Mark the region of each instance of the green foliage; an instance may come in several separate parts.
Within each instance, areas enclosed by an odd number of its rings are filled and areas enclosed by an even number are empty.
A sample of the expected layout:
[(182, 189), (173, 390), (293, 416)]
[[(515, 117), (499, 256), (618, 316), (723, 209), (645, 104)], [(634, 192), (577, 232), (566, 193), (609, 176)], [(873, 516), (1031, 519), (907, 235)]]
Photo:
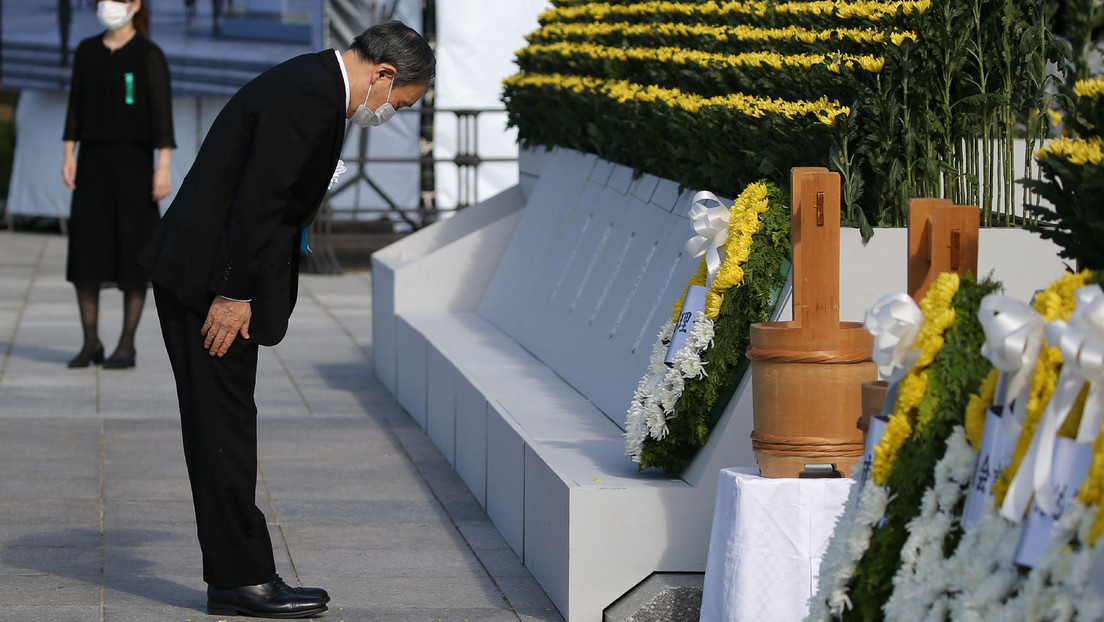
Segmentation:
[[(694, 114), (657, 102), (617, 101), (593, 91), (507, 85), (503, 97), (522, 144), (566, 147), (592, 153), (646, 172), (730, 196), (761, 177), (785, 186), (792, 166), (825, 166), (842, 173), (844, 225), (860, 227), (868, 238), (874, 226), (900, 226), (906, 223), (908, 200), (918, 196), (951, 198), (955, 203), (980, 205), (984, 225), (1012, 224), (1015, 175), (1012, 140), (1028, 138), (1028, 154), (1051, 131), (1046, 111), (1051, 105), (1055, 79), (1047, 70), (1048, 64), (1066, 67), (1071, 61), (1069, 46), (1056, 40), (1051, 30), (1057, 0), (933, 0), (924, 12), (899, 10), (893, 15), (780, 12), (781, 0), (766, 0), (764, 12), (739, 10), (736, 3), (645, 3), (626, 0), (604, 6), (642, 10), (543, 14), (542, 28), (528, 37), (534, 47), (517, 55), (521, 74), (554, 74), (629, 81), (643, 88), (654, 85), (704, 97), (738, 93), (787, 102), (827, 99), (851, 109), (829, 126), (813, 115), (791, 118), (776, 114), (748, 115), (733, 109), (704, 108)], [(699, 65), (653, 60), (621, 60), (581, 48), (592, 45), (616, 49), (680, 49), (731, 55), (751, 53), (876, 55), (886, 59), (882, 72), (846, 68), (837, 74), (822, 63), (806, 69), (711, 62)], [(747, 34), (747, 29), (784, 29), (792, 27), (805, 31), (782, 37)], [(555, 7), (599, 6), (582, 0), (556, 0)], [(848, 35), (860, 30), (881, 35), (881, 40)], [(558, 43), (576, 44), (554, 52), (544, 46)], [(916, 41), (901, 35), (914, 32)]]
[(891, 580), (900, 565), (900, 552), (908, 536), (906, 524), (919, 513), (923, 493), (934, 484), (934, 467), (944, 453), (947, 439), (956, 425), (962, 425), (970, 394), (976, 393), (991, 369), (991, 363), (978, 355), (986, 337), (976, 315), (983, 296), (1000, 290), (1000, 284), (987, 279), (980, 282), (964, 276), (951, 304), (955, 312), (955, 320), (944, 336), (945, 342), (928, 369), (928, 389), (917, 408), (920, 420), (928, 420), (910, 436), (898, 451), (887, 485), (891, 497), (884, 523), (875, 529), (869, 547), (860, 561), (849, 585), (849, 594), (854, 607), (843, 615), (844, 620), (874, 621), (883, 619), (881, 605), (888, 600), (894, 587)]
[(1038, 160), (1044, 178), (1040, 180), (1025, 180), (1024, 185), (1035, 191), (1050, 206), (1032, 205), (1026, 208), (1039, 218), (1032, 226), (1045, 239), (1052, 239), (1061, 249), (1059, 256), (1075, 260), (1078, 269), (1104, 270), (1104, 165), (1088, 163), (1079, 166), (1056, 156)]
[(752, 252), (743, 267), (745, 274), (743, 283), (726, 291), (714, 329), (714, 344), (702, 354), (707, 376), (687, 379), (683, 392), (675, 406), (674, 415), (668, 422), (669, 435), (662, 441), (646, 439), (641, 453), (640, 468), (660, 467), (673, 472), (682, 468), (705, 443), (716, 421), (716, 409), (727, 404), (727, 397), (740, 381), (747, 367), (746, 350), (750, 343), (750, 327), (752, 323), (768, 321), (773, 311), (775, 292), (784, 285), (788, 270), (782, 269), (791, 256), (790, 226), (791, 216), (788, 206), (788, 195), (774, 184), (768, 184), (768, 210), (760, 216), (760, 228), (753, 237)]

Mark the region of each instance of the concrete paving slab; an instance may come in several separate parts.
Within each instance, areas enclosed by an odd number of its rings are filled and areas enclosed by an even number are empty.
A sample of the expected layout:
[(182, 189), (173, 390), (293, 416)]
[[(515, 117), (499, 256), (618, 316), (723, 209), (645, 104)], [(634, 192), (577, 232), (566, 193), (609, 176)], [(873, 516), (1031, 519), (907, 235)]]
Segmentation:
[(78, 620), (100, 620), (101, 610), (99, 606), (60, 606), (38, 605), (5, 606), (6, 613), (16, 620), (32, 620), (36, 622), (72, 622)]
[[(2, 617), (34, 622), (187, 620), (216, 622), (227, 618), (207, 615), (193, 510), (181, 446), (174, 384), (150, 297), (138, 330), (138, 367), (128, 370), (66, 369), (81, 340), (74, 291), (64, 279), (66, 241), (63, 235), (0, 231), (0, 578)], [(259, 361), (259, 505), (268, 517), (278, 570), (289, 583), (326, 587), (334, 598), (325, 620), (500, 622), (563, 620), (431, 441), (375, 379), (371, 365), (371, 274), (364, 271), (339, 275), (302, 275), (299, 301), (286, 341), (276, 348), (263, 348)], [(115, 290), (101, 291), (100, 337), (111, 353), (121, 325), (121, 295)]]

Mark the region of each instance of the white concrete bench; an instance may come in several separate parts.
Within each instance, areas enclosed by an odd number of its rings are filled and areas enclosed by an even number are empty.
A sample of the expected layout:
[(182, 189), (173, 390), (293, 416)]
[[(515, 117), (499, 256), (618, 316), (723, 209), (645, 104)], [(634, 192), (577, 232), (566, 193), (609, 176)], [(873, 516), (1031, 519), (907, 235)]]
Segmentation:
[[(728, 467), (753, 466), (750, 374), (745, 376), (706, 445), (680, 476), (640, 471), (623, 454), (622, 425), (636, 385), (647, 367), (653, 341), (698, 263), (681, 249), (692, 233), (687, 215), (689, 190), (680, 194), (676, 183), (646, 175), (634, 180), (631, 170), (578, 152), (556, 149), (523, 166), (523, 184), (385, 248), (373, 256), (373, 342), (376, 373), (454, 466), (506, 539), (569, 622), (598, 622), (605, 608), (655, 571), (704, 572), (719, 470)], [(841, 255), (841, 319), (856, 320), (884, 293), (905, 290), (905, 231), (878, 232), (868, 247), (859, 244), (857, 231), (845, 230)], [(1039, 288), (1061, 272), (1051, 246), (1041, 246), (1048, 261), (1031, 261), (1035, 274), (1021, 274), (1026, 259), (1001, 259), (1008, 276)], [(788, 292), (782, 296), (780, 319), (790, 319)], [(982, 272), (989, 272), (983, 239)], [(1032, 236), (1022, 231), (1010, 231), (1017, 240)]]
[(640, 471), (624, 455), (623, 420), (635, 387), (646, 368), (655, 336), (698, 263), (681, 250), (692, 233), (676, 183), (648, 176), (633, 180), (631, 170), (578, 152), (558, 150), (544, 155), (539, 178), (528, 193), (514, 189), (376, 253), (373, 258), (374, 346), (377, 374), (451, 462), (554, 603), (570, 621), (600, 620), (603, 609), (654, 571), (704, 571), (717, 474), (724, 466), (755, 464), (750, 449), (750, 416), (738, 418), (730, 435), (719, 430), (704, 455), (682, 477)]

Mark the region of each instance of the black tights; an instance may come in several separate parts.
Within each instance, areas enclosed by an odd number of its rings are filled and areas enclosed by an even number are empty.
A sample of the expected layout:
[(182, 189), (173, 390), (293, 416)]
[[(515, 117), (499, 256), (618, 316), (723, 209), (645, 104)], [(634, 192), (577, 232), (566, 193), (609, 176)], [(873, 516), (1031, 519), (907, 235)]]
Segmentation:
[[(146, 287), (124, 291), (124, 316), (122, 333), (115, 351), (109, 358), (113, 359), (124, 358), (135, 353), (135, 334), (144, 306), (146, 294)], [(91, 352), (101, 345), (98, 334), (99, 298), (100, 291), (98, 286), (91, 287), (77, 287), (77, 296), (84, 338), (83, 351)]]

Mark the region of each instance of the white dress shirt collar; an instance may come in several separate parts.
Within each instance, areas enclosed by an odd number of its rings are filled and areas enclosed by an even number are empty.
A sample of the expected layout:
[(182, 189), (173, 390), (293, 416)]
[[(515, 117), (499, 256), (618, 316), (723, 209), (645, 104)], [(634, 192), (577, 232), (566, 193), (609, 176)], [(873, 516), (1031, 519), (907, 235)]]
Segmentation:
[(350, 85), (348, 76), (342, 55), (338, 50), (334, 49), (341, 72), (345, 89), (345, 113), (347, 113), (350, 103)]

